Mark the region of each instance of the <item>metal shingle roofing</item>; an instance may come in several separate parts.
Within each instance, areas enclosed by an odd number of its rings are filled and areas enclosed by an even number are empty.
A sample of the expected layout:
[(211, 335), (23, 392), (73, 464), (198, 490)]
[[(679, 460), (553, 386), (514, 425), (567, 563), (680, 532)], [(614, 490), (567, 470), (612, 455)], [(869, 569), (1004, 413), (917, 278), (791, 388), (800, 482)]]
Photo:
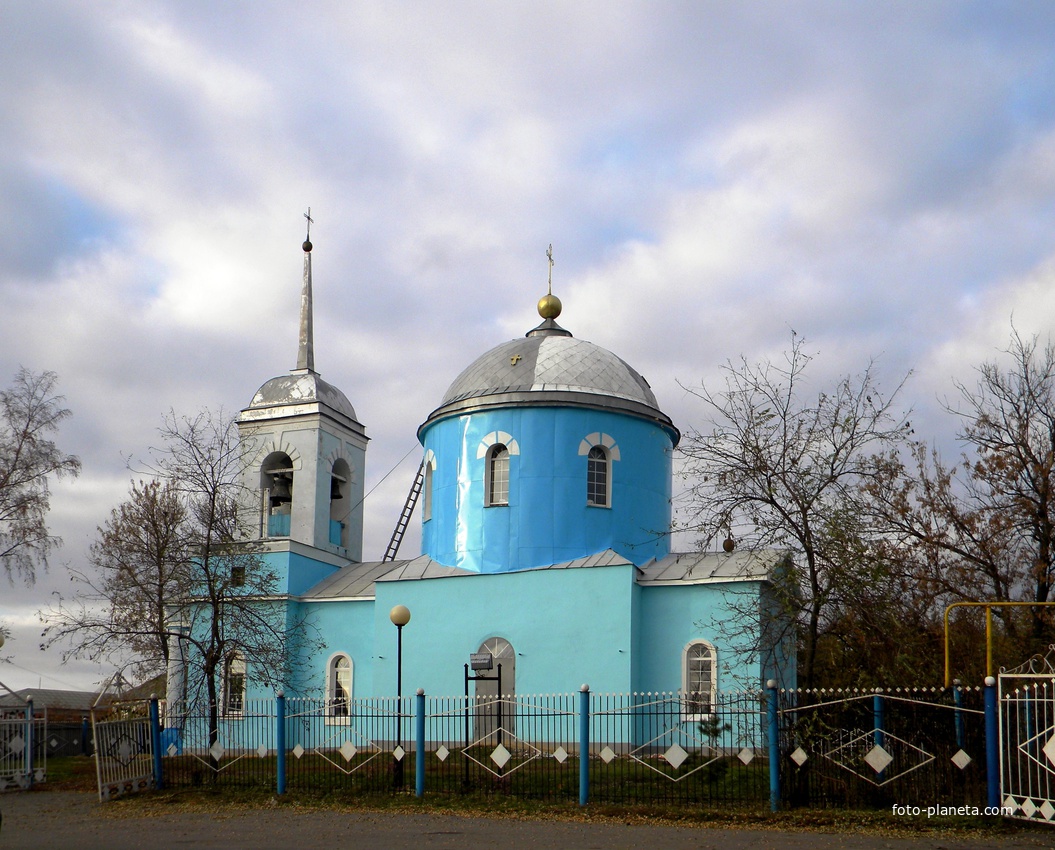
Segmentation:
[(789, 553), (782, 550), (767, 549), (758, 551), (706, 552), (671, 554), (661, 559), (652, 561), (640, 568), (638, 583), (642, 585), (682, 585), (718, 582), (771, 580), (789, 557)]
[[(375, 595), (375, 584), (379, 581), (398, 581), (488, 575), (460, 568), (445, 566), (424, 555), (414, 559), (385, 562), (367, 562), (348, 565), (311, 588), (300, 598), (306, 600), (353, 599), (372, 599)], [(610, 549), (586, 557), (556, 564), (499, 574), (508, 575), (545, 570), (574, 569), (626, 565), (630, 562)]]
[(498, 394), (527, 393), (543, 390), (585, 392), (630, 400), (659, 411), (656, 397), (643, 377), (618, 356), (595, 344), (568, 336), (535, 336), (510, 341), (491, 349), (467, 367), (453, 382), (443, 398), (443, 405), (466, 399)]
[[(635, 571), (638, 585), (691, 585), (709, 583), (773, 580), (789, 558), (789, 553), (781, 550), (726, 552), (675, 553), (648, 563)], [(367, 562), (350, 565), (328, 577), (301, 596), (303, 600), (370, 599), (375, 598), (375, 584), (380, 581), (400, 581), (489, 575), (440, 564), (425, 555), (409, 560)], [(609, 549), (579, 559), (495, 575), (507, 575), (554, 570), (598, 568), (629, 565), (631, 561)]]
[(342, 391), (325, 381), (314, 371), (297, 371), (291, 374), (273, 378), (266, 382), (255, 394), (246, 411), (266, 408), (300, 404), (321, 403), (356, 421), (356, 413), (351, 403)]

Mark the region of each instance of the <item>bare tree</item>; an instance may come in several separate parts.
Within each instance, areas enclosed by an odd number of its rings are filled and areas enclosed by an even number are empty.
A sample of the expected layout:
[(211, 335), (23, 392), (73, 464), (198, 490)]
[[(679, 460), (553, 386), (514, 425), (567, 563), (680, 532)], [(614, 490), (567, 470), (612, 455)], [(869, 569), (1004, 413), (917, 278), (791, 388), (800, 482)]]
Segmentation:
[(180, 618), (187, 605), (194, 573), (186, 506), (171, 482), (154, 481), (133, 483), (127, 500), (113, 510), (105, 525), (99, 528), (89, 552), (90, 571), (69, 570), (77, 590), (68, 601), (59, 596), (48, 610), (40, 614), (46, 624), (45, 645), (74, 642), (64, 653), (64, 660), (70, 657), (102, 658), (116, 655), (133, 663), (133, 675), (141, 680), (166, 672), (171, 645), (169, 621)]
[[(280, 575), (268, 564), (238, 509), (249, 501), (243, 492), (243, 474), (255, 448), (240, 441), (234, 418), (206, 411), (190, 418), (168, 414), (161, 428), (163, 446), (154, 452), (156, 471), (179, 493), (187, 511), (186, 544), (192, 555), (193, 574), (189, 589), (191, 598), (173, 614), (169, 629), (188, 645), (187, 699), (204, 702), (208, 713), (210, 744), (217, 739), (225, 679), (233, 659), (238, 658), (245, 664), (245, 674), (275, 688), (289, 679), (288, 660), (294, 634), (305, 634), (305, 623), (287, 622), (288, 608), (280, 599)], [(177, 613), (182, 622), (173, 622)]]
[(224, 685), (236, 657), (240, 681), (255, 680), (274, 687), (296, 684), (288, 665), (291, 652), (312, 644), (314, 629), (291, 611), (277, 571), (270, 565), (239, 507), (252, 502), (243, 494), (245, 465), (254, 456), (254, 447), (240, 442), (235, 420), (221, 413), (205, 411), (188, 418), (170, 412), (162, 422), (160, 447), (153, 450), (148, 470), (156, 480), (133, 487), (131, 499), (113, 512), (91, 553), (100, 577), (83, 580), (91, 590), (84, 604), (55, 606), (42, 614), (51, 641), (66, 637), (79, 641), (70, 654), (90, 655), (124, 649), (153, 671), (169, 661), (172, 650), (179, 652), (177, 665), (183, 673), (182, 693), (168, 693), (169, 701), (200, 704), (207, 712), (210, 743), (217, 741), (220, 717), (224, 710)]
[(50, 437), (71, 413), (61, 405), (64, 397), (54, 394), (58, 376), (50, 370), (37, 374), (21, 368), (9, 388), (0, 391), (0, 563), (10, 579), (17, 575), (28, 583), (33, 583), (37, 566), (46, 567), (48, 554), (60, 540), (49, 533), (45, 517), (50, 509), (50, 482), (53, 477), (76, 476), (81, 469), (78, 457), (63, 453)]
[[(1050, 343), (1041, 350), (1036, 336), (1025, 340), (1013, 329), (1004, 364), (989, 360), (977, 368), (978, 380), (974, 385), (957, 384), (959, 402), (945, 407), (963, 422), (957, 436), (966, 449), (959, 463), (947, 466), (926, 444), (914, 444), (911, 464), (893, 456), (870, 494), (907, 556), (905, 563), (913, 578), (938, 607), (958, 601), (1050, 601), (1055, 580), (1055, 347)], [(1021, 621), (1029, 622), (1030, 646), (1020, 646), (1017, 651), (1034, 652), (1050, 639), (1049, 618), (1037, 608), (1031, 615), (996, 608), (1008, 637), (1016, 644), (1026, 636), (1018, 634)]]
[(880, 392), (871, 362), (860, 376), (842, 378), (832, 390), (805, 399), (804, 375), (813, 357), (805, 351), (802, 338), (794, 334), (783, 362), (726, 363), (724, 391), (714, 393), (705, 387), (689, 391), (703, 400), (710, 412), (710, 428), (690, 431), (681, 444), (691, 485), (689, 523), (699, 531), (704, 547), (721, 536), (736, 534), (739, 544), (754, 549), (774, 547), (793, 551), (795, 558), (794, 590), (781, 597), (800, 627), (800, 677), (807, 688), (815, 685), (819, 639), (853, 602), (859, 582), (872, 579), (878, 564), (869, 541), (875, 531), (861, 512), (860, 489), (874, 473), (876, 457), (905, 440), (911, 426), (893, 405), (901, 384), (887, 397)]

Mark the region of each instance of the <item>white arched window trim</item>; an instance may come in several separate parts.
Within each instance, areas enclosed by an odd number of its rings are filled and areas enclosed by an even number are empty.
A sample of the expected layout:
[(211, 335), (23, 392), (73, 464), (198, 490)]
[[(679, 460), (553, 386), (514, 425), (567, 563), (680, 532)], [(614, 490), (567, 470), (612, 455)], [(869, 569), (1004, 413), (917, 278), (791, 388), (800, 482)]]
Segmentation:
[[(499, 431), (493, 431), (486, 435), (479, 444), (477, 450), (477, 459), (485, 459), (483, 480), (484, 486), (484, 507), (507, 506), (509, 502), (509, 484), (511, 473), (511, 458), (520, 454), (519, 444), (510, 433)], [(505, 449), (504, 456), (501, 460), (504, 466), (505, 482), (505, 498), (496, 498), (495, 487), (495, 471), (496, 449), (500, 451), (499, 447)]]
[(602, 446), (593, 446), (587, 454), (587, 466), (586, 499), (587, 506), (611, 508), (611, 461), (609, 451)]
[(333, 724), (348, 724), (351, 713), (351, 703), (354, 692), (354, 662), (349, 654), (340, 652), (334, 654), (327, 660), (326, 673), (326, 722)]
[(432, 517), (432, 505), (434, 481), (434, 476), (436, 468), (436, 460), (433, 452), (430, 449), (426, 454), (424, 461), (423, 477), (421, 497), (422, 497), (422, 521), (427, 523)]
[(246, 686), (246, 663), (244, 657), (236, 651), (230, 654), (224, 663), (223, 690), (223, 716), (228, 717), (240, 717), (244, 714)]
[(509, 502), (510, 476), (510, 453), (506, 445), (499, 443), (489, 449), (486, 456), (485, 482), (485, 506), (489, 507), (502, 506), (508, 506)]
[(699, 639), (688, 642), (682, 653), (682, 720), (687, 721), (697, 721), (708, 720), (713, 716), (717, 695), (718, 674), (717, 651), (714, 645), (705, 640)]
[[(611, 508), (612, 504), (613, 463), (620, 460), (620, 449), (612, 435), (600, 432), (594, 432), (581, 439), (577, 454), (587, 458), (586, 474), (587, 478), (586, 493), (586, 506)], [(598, 453), (603, 453), (603, 465), (598, 457)]]

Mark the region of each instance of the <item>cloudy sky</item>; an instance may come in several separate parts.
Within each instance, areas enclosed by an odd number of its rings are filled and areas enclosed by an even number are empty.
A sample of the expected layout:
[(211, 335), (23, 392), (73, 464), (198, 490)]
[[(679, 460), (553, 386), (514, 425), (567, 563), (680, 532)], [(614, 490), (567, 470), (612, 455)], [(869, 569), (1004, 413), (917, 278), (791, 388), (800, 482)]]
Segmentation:
[[(479, 353), (532, 328), (547, 276), (546, 245), (554, 244), (554, 291), (564, 301), (563, 326), (619, 354), (643, 373), (681, 429), (705, 425), (702, 406), (679, 385), (716, 384), (725, 359), (779, 356), (794, 328), (818, 354), (812, 373), (819, 385), (876, 357), (888, 386), (913, 369), (905, 397), (920, 434), (950, 445), (956, 427), (938, 401), (1007, 343), (1011, 321), (1024, 333), (1049, 334), (1055, 320), (1055, 6), (1046, 2), (519, 2), (222, 2), (4, 0), (0, 13), (0, 384), (20, 367), (55, 370), (72, 413), (59, 442), (84, 461), (81, 478), (55, 487), (51, 525), (65, 542), (32, 588), (0, 580), (0, 621), (11, 631), (0, 679), (12, 687), (91, 687), (109, 672), (40, 652), (35, 613), (56, 590), (68, 592), (67, 565), (80, 565), (97, 526), (129, 490), (128, 457), (144, 457), (164, 412), (243, 408), (261, 383), (294, 367), (305, 208), (313, 214), (316, 367), (349, 396), (370, 436), (367, 489), (392, 472), (367, 500), (366, 558), (380, 558), (416, 467), (415, 431), (462, 368)], [(416, 553), (416, 532), (402, 553)]]

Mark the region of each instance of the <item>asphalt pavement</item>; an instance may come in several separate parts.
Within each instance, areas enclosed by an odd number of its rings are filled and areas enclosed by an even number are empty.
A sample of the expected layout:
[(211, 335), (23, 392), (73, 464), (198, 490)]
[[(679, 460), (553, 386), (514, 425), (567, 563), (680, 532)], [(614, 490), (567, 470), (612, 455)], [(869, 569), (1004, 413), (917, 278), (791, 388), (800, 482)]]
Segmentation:
[(1033, 831), (987, 839), (948, 838), (933, 834), (919, 838), (909, 838), (749, 829), (725, 829), (577, 821), (474, 817), (452, 815), (358, 811), (343, 812), (282, 808), (243, 811), (139, 813), (133, 807), (101, 805), (93, 793), (54, 791), (0, 794), (3, 823), (0, 833), (0, 849), (5, 850), (163, 850), (186, 847), (232, 850), (302, 846), (420, 850), (424, 848), (532, 848), (536, 850), (618, 850), (643, 847), (652, 850), (765, 850), (772, 848), (795, 850), (897, 850), (920, 847), (932, 850), (978, 850), (982, 848), (1055, 848), (1055, 827), (1050, 833)]

